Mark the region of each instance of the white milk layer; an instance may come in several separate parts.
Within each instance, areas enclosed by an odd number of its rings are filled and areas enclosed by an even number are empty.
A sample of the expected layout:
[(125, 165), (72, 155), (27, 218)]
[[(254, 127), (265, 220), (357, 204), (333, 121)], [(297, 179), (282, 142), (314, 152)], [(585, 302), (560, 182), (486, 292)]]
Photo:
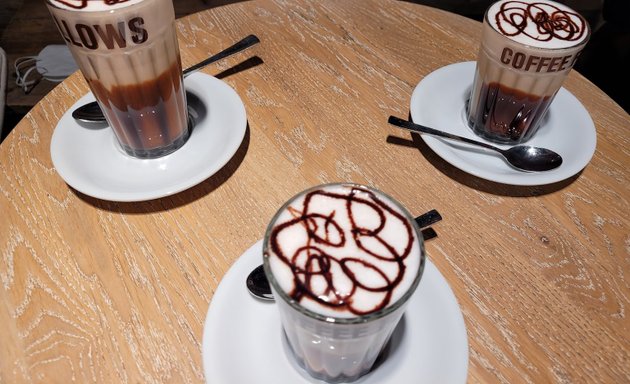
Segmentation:
[(503, 0), (495, 3), (488, 9), (486, 17), (489, 24), (497, 31), (516, 42), (533, 47), (552, 49), (560, 49), (569, 48), (580, 44), (588, 38), (588, 24), (577, 12), (565, 5), (547, 0), (527, 1)]
[(141, 2), (144, 0), (121, 0), (114, 2), (103, 0), (46, 0), (51, 4), (62, 9), (87, 12), (107, 11), (127, 7)]
[[(334, 302), (340, 298), (347, 302), (346, 308), (335, 308), (303, 295), (299, 304), (312, 311), (327, 316), (347, 318), (357, 316), (357, 312), (368, 313), (381, 306), (385, 308), (397, 302), (412, 286), (420, 270), (422, 248), (414, 228), (397, 204), (381, 194), (372, 195), (364, 190), (357, 190), (347, 185), (330, 185), (322, 187), (317, 193), (308, 193), (297, 198), (278, 216), (274, 224), (275, 229), (287, 222), (295, 222), (277, 231), (270, 239), (270, 244), (274, 236), (285, 259), (269, 249), (269, 264), (275, 278), (282, 290), (291, 295), (296, 289), (296, 281), (308, 286), (307, 290), (324, 302)], [(329, 269), (329, 277), (320, 274), (323, 265)], [(315, 272), (310, 274), (295, 273), (296, 270)], [(305, 207), (305, 198), (310, 198), (309, 203)], [(353, 236), (359, 230), (361, 235)], [(311, 217), (303, 220), (299, 217)]]

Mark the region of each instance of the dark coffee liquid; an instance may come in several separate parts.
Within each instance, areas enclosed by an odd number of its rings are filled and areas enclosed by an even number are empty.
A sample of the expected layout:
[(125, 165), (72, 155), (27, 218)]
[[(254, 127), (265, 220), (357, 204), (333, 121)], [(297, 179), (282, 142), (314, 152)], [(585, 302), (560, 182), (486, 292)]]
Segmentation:
[[(295, 219), (276, 225), (269, 236), (269, 246), (278, 257), (292, 269), (294, 290), (287, 294), (298, 302), (306, 298), (313, 300), (323, 306), (340, 311), (347, 311), (356, 315), (362, 315), (380, 310), (389, 304), (394, 291), (404, 277), (406, 269), (405, 260), (411, 253), (415, 240), (413, 227), (408, 219), (370, 191), (356, 187), (348, 193), (339, 193), (335, 191), (316, 190), (307, 194), (301, 207), (289, 207)], [(278, 238), (282, 236), (282, 232), (296, 226), (304, 227), (306, 232), (305, 241), (294, 252), (288, 252)], [(311, 201), (318, 195), (342, 202), (345, 207), (344, 212), (336, 211), (325, 213), (312, 206)], [(389, 244), (382, 233), (389, 224), (388, 220), (396, 220), (402, 223), (403, 244)], [(353, 301), (358, 290), (362, 290), (374, 293), (373, 308), (358, 309)], [(368, 227), (354, 214), (360, 205), (374, 214)], [(360, 252), (372, 256), (368, 259), (356, 257), (344, 250), (350, 242), (355, 242)], [(340, 274), (353, 287), (349, 292), (343, 293), (336, 286)], [(372, 279), (370, 285), (358, 274), (370, 274), (381, 277)], [(386, 269), (398, 271), (395, 275), (385, 273)], [(382, 247), (374, 249), (373, 242), (378, 242)], [(347, 217), (350, 228), (343, 223)], [(338, 275), (334, 275), (333, 270), (337, 271)]]
[(535, 131), (529, 127), (536, 127), (545, 114), (553, 96), (535, 96), (494, 82), (489, 84), (484, 83), (481, 88), (476, 111), (469, 111), (469, 125), (477, 135), (497, 142), (514, 143), (528, 140)]
[(89, 85), (98, 100), (108, 121), (115, 132), (123, 149), (128, 153), (136, 157), (147, 158), (163, 156), (174, 151), (183, 145), (187, 139), (189, 134), (186, 103), (181, 78), (181, 66), (179, 62), (175, 62), (171, 67), (156, 78), (141, 83), (122, 86), (115, 86), (110, 89), (105, 88), (102, 83), (95, 79), (87, 79)]

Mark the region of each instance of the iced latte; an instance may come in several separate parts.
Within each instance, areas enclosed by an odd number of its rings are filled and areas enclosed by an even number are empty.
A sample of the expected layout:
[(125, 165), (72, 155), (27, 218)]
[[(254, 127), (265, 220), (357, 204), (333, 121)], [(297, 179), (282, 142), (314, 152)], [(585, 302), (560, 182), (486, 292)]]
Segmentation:
[(53, 19), (71, 51), (116, 137), (123, 150), (131, 156), (142, 158), (155, 158), (171, 153), (183, 145), (189, 136), (188, 117), (178, 44), (175, 30), (173, 3), (168, 0), (46, 0)]

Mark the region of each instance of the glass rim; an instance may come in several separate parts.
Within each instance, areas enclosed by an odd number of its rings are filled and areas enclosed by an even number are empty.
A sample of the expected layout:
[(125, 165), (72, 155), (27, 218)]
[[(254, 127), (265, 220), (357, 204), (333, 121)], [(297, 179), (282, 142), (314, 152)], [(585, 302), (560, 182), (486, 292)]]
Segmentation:
[(591, 27), (587, 20), (578, 12), (564, 4), (551, 0), (542, 0), (552, 3), (564, 6), (568, 8), (578, 15), (585, 22), (586, 30), (586, 35), (584, 39), (578, 43), (567, 47), (555, 48), (541, 47), (519, 42), (505, 35), (494, 27), (489, 21), (489, 9), (495, 4), (504, 1), (510, 1), (508, 0), (497, 0), (490, 4), (484, 13), (483, 24), (487, 25), (494, 33), (514, 44), (525, 47), (530, 50), (545, 52), (564, 52), (578, 49), (580, 50), (589, 42), (591, 35)]
[[(405, 305), (416, 290), (419, 284), (424, 272), (426, 261), (426, 253), (422, 233), (414, 218), (404, 206), (387, 194), (375, 188), (360, 184), (349, 182), (336, 182), (316, 185), (306, 189), (296, 194), (289, 199), (279, 208), (270, 221), (265, 233), (263, 240), (263, 265), (266, 276), (270, 284), (285, 303), (289, 305), (292, 309), (310, 318), (331, 324), (358, 324), (367, 323), (385, 317)], [(292, 203), (299, 197), (312, 191), (333, 186), (345, 186), (356, 187), (370, 191), (383, 196), (390, 200), (400, 211), (411, 224), (419, 244), (420, 257), (420, 261), (417, 272), (414, 280), (405, 293), (394, 302), (381, 309), (365, 315), (359, 315), (351, 317), (343, 317), (327, 316), (304, 307), (298, 302), (290, 297), (279, 285), (272, 272), (269, 264), (268, 247), (268, 241), (271, 233), (280, 214)]]
[(50, 0), (45, 0), (45, 4), (52, 8), (62, 11), (83, 14), (93, 14), (106, 13), (108, 14), (115, 13), (122, 10), (127, 10), (131, 8), (135, 7), (148, 1), (149, 0), (138, 1), (140, 2), (125, 5), (123, 6), (111, 9), (93, 10), (89, 10), (66, 8), (62, 7)]

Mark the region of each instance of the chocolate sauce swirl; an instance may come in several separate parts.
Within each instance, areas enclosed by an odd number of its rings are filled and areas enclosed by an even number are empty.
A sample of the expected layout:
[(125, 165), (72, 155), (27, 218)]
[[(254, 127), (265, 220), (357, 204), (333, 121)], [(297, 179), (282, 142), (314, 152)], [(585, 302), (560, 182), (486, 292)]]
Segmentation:
[(100, 1), (104, 4), (108, 6), (113, 6), (130, 1), (131, 0), (73, 0), (75, 1), (67, 0), (48, 0), (51, 4), (55, 4), (55, 3), (63, 5), (70, 8), (79, 10), (84, 9), (88, 6), (88, 1)]
[[(531, 3), (520, 1), (507, 1), (501, 5), (499, 10), (495, 16), (496, 24), (500, 32), (506, 36), (510, 36), (525, 35), (532, 39), (539, 41), (549, 41), (555, 39), (563, 41), (578, 41), (583, 37), (587, 30), (585, 20), (577, 13), (562, 9), (551, 3), (545, 2), (539, 2)], [(527, 28), (532, 23), (535, 27), (536, 34), (528, 32)]]
[[(290, 268), (293, 275), (293, 290), (287, 294), (298, 302), (309, 299), (336, 311), (344, 311), (357, 315), (371, 313), (387, 306), (390, 302), (394, 291), (403, 278), (406, 269), (405, 260), (411, 252), (416, 239), (412, 225), (404, 215), (371, 191), (354, 186), (346, 191), (318, 189), (306, 194), (300, 207), (292, 206), (288, 208), (293, 218), (274, 226), (269, 237), (269, 246), (273, 253)], [(294, 230), (299, 227), (299, 238), (305, 242), (292, 247), (284, 247), (280, 238), (287, 230)], [(339, 202), (335, 207), (345, 207), (324, 213), (313, 206), (313, 200), (322, 197)], [(396, 225), (400, 230), (403, 240), (401, 244), (389, 244), (384, 233), (388, 225)], [(358, 307), (355, 297), (359, 291), (373, 296), (373, 308)], [(362, 218), (356, 216), (359, 209), (362, 213)]]

